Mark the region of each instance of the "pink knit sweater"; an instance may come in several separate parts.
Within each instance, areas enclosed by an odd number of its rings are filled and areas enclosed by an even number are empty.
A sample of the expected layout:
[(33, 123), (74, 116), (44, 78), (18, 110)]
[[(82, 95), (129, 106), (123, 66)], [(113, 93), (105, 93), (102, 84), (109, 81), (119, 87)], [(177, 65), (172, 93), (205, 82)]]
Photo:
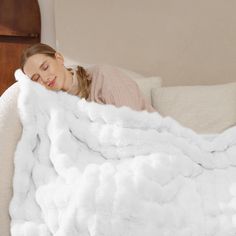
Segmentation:
[(90, 75), (91, 81), (91, 89), (88, 101), (93, 101), (102, 104), (112, 104), (118, 107), (127, 106), (137, 111), (146, 110), (149, 112), (153, 112), (156, 111), (151, 105), (145, 98), (141, 92), (138, 86), (128, 75), (118, 68), (113, 66), (107, 65), (94, 65), (96, 66), (91, 66), (86, 69)]

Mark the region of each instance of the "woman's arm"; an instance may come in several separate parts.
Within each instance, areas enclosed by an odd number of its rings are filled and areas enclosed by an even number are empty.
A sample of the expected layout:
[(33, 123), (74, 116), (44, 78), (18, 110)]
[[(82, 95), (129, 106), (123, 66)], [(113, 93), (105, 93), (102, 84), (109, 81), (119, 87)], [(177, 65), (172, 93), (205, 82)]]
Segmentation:
[[(100, 85), (101, 87), (99, 91), (100, 92), (100, 96), (102, 103), (107, 104), (111, 104), (117, 106), (117, 107), (126, 106), (138, 111), (145, 110), (152, 112), (156, 111), (146, 99), (140, 90), (138, 86), (134, 80), (133, 80), (125, 73), (119, 68), (108, 65), (97, 65), (96, 72), (94, 74), (92, 79), (95, 85)], [(92, 93), (97, 89), (92, 88)]]

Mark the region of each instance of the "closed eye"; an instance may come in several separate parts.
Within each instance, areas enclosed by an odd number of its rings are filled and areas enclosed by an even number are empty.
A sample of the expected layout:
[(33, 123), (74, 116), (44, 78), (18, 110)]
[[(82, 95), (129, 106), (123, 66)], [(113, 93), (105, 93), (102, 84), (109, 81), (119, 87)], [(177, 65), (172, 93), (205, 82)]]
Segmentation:
[(49, 66), (48, 65), (44, 65), (43, 70), (46, 71), (47, 70)]
[(37, 82), (39, 80), (40, 76), (37, 74), (36, 74), (32, 76), (31, 79), (32, 81)]

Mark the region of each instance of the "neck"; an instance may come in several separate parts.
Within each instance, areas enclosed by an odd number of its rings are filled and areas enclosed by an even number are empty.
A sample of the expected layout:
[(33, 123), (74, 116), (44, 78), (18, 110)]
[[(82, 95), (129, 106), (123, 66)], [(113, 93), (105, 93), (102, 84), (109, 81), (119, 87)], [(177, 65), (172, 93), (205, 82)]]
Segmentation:
[(65, 68), (65, 72), (64, 76), (65, 76), (63, 87), (63, 89), (61, 90), (65, 91), (69, 90), (71, 86), (73, 78), (72, 80), (72, 72), (71, 72)]

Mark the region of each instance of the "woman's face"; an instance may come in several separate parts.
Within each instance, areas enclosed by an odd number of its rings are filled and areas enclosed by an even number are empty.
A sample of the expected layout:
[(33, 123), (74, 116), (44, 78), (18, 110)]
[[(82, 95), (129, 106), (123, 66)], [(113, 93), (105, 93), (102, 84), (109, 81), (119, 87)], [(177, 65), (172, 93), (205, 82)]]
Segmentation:
[(66, 79), (69, 75), (67, 70), (64, 66), (64, 61), (63, 57), (59, 53), (55, 53), (55, 57), (54, 58), (43, 54), (36, 54), (28, 58), (25, 64), (23, 69), (25, 74), (34, 81), (41, 84), (42, 85), (48, 89), (57, 91), (60, 90), (66, 90), (67, 88)]

